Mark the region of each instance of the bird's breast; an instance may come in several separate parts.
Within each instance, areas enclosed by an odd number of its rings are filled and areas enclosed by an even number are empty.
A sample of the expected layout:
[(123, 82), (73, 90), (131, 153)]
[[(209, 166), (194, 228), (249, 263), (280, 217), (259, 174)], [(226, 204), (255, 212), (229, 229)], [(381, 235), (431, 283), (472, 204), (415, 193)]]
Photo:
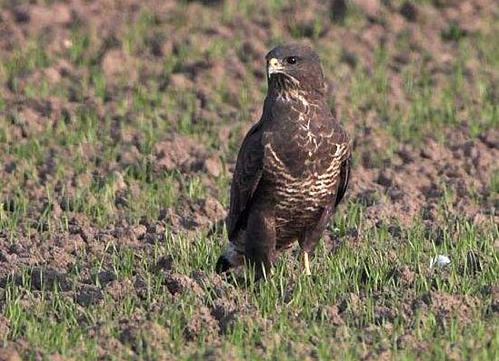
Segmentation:
[[(264, 176), (271, 188), (276, 207), (283, 210), (289, 211), (312, 212), (322, 207), (330, 201), (331, 195), (336, 191), (336, 184), (340, 169), (341, 163), (340, 153), (343, 145), (337, 146), (328, 154), (324, 154), (316, 159), (311, 159), (306, 157), (299, 159), (295, 159), (291, 164), (293, 170), (290, 169), (290, 164), (286, 164), (279, 154), (270, 141), (265, 146)], [(297, 169), (301, 169), (301, 172), (296, 172)]]
[(336, 190), (336, 184), (340, 169), (342, 156), (348, 145), (335, 142), (335, 128), (330, 125), (331, 115), (319, 105), (306, 101), (304, 97), (298, 98), (294, 97), (287, 104), (283, 101), (277, 103), (277, 107), (272, 119), (272, 124), (262, 137), (265, 150), (264, 159), (264, 177), (269, 187), (277, 209), (299, 213), (312, 214), (330, 201), (331, 196)]

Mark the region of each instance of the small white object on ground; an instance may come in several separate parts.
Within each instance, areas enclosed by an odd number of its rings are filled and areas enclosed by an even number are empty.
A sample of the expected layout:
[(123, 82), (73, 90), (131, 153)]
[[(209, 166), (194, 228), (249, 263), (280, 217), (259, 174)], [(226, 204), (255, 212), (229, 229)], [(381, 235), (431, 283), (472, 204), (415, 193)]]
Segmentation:
[(430, 269), (431, 269), (435, 266), (437, 266), (442, 267), (447, 265), (451, 262), (448, 256), (444, 255), (439, 255), (435, 257), (433, 257), (430, 261)]

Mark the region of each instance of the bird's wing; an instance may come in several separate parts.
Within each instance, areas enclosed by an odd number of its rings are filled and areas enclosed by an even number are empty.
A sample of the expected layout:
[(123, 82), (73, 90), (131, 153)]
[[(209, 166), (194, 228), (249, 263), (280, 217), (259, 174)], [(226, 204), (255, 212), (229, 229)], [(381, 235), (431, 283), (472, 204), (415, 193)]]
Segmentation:
[(338, 182), (338, 187), (335, 202), (335, 207), (340, 203), (344, 196), (346, 192), (348, 185), (350, 176), (351, 164), (351, 154), (352, 153), (348, 152), (340, 167), (340, 172)]
[(234, 239), (237, 235), (238, 230), (245, 220), (245, 216), (248, 206), (261, 178), (263, 167), (263, 163), (264, 149), (261, 142), (262, 134), (261, 126), (263, 121), (260, 121), (251, 128), (244, 139), (238, 155), (230, 192), (230, 210), (226, 221), (229, 241)]

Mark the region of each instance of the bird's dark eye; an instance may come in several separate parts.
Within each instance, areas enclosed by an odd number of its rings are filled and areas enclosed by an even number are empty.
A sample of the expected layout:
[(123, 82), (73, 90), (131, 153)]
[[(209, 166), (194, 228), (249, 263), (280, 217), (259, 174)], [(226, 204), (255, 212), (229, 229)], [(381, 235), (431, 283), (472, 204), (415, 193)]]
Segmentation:
[(287, 58), (286, 57), (286, 62), (289, 64), (295, 64), (297, 62), (297, 58), (292, 56)]

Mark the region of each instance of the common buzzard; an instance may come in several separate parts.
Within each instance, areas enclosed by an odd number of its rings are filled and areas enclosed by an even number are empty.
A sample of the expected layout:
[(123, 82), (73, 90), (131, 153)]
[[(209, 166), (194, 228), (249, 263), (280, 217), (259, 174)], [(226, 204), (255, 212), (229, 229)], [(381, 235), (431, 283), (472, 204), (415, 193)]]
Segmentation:
[(303, 252), (304, 271), (310, 275), (308, 255), (316, 246), (336, 207), (343, 197), (347, 188), (350, 172), (351, 152), (349, 138), (332, 114), (326, 102), (326, 84), (318, 55), (309, 47), (297, 44), (277, 46), (266, 55), (267, 65), (268, 92), (264, 102), (261, 119), (251, 128), (245, 137), (239, 152), (231, 187), (230, 209), (226, 223), (229, 241), (229, 245), (216, 264), (216, 271), (220, 273), (243, 263), (245, 259), (255, 266), (257, 279), (269, 272), (272, 262), (278, 252), (289, 247), (297, 240)]

